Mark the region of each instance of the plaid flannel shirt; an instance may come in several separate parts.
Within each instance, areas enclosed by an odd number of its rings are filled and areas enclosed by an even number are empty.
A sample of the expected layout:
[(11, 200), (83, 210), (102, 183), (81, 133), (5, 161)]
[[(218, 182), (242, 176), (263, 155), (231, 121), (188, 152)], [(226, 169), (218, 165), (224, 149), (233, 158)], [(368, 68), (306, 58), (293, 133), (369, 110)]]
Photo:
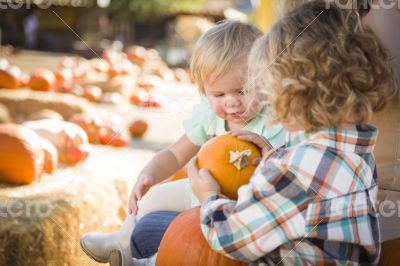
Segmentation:
[(239, 189), (237, 202), (230, 200), (221, 195), (210, 196), (201, 206), (201, 225), (203, 233), (213, 249), (232, 258), (255, 265), (369, 265), (377, 264), (380, 253), (380, 239), (377, 211), (375, 205), (377, 193), (377, 178), (374, 158), (372, 154), (377, 134), (377, 129), (368, 125), (345, 129), (333, 128), (324, 128), (309, 134), (302, 133), (290, 134), (287, 143), (287, 147), (270, 153), (257, 169), (249, 183)]

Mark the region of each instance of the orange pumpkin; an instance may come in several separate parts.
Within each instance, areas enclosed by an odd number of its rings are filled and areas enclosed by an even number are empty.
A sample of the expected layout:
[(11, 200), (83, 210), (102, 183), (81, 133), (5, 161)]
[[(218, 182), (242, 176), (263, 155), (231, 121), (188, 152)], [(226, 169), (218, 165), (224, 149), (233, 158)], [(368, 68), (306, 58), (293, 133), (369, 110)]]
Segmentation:
[(56, 80), (56, 86), (60, 86), (65, 83), (68, 82), (72, 82), (73, 78), (73, 73), (71, 69), (65, 68), (61, 68), (56, 70), (55, 69), (54, 73)]
[(79, 114), (76, 114), (72, 116), (69, 120), (71, 122), (76, 124), (82, 128), (86, 133), (88, 135), (89, 143), (96, 144), (102, 143), (101, 142), (101, 131), (103, 126), (102, 126), (100, 118), (90, 113), (83, 113)]
[(197, 266), (215, 266), (219, 265), (230, 266), (243, 266), (247, 264), (236, 261), (216, 252), (210, 248), (202, 233), (200, 225), (200, 208), (196, 207), (185, 211), (175, 218), (168, 228), (161, 241), (156, 262), (156, 266), (182, 266), (186, 265)]
[(109, 71), (110, 67), (109, 63), (106, 60), (98, 58), (94, 58), (89, 60), (89, 65), (90, 63), (91, 68), (97, 72), (102, 73), (106, 73)]
[(29, 129), (19, 125), (13, 124), (1, 124), (0, 129), (0, 181), (15, 184), (29, 184), (39, 178), (42, 173), (44, 165), (44, 152), (42, 148), (42, 138), (37, 135), (36, 133)]
[(21, 86), (20, 78), (21, 76), (21, 70), (17, 67), (14, 66), (4, 70), (2, 69), (0, 69), (0, 88), (16, 89), (17, 88)]
[(85, 85), (83, 88), (83, 92), (82, 97), (83, 97), (89, 101), (92, 102), (98, 102), (101, 98), (103, 94), (103, 91), (98, 86), (90, 85)]
[(101, 128), (100, 134), (101, 144), (106, 145), (108, 145), (116, 147), (123, 147), (128, 146), (130, 142), (130, 138), (128, 133), (127, 131), (121, 130), (122, 131), (117, 130), (111, 126), (105, 126)]
[(139, 138), (143, 136), (146, 132), (148, 128), (148, 124), (144, 121), (139, 119), (133, 122), (129, 125), (129, 129), (131, 136)]
[(48, 91), (52, 89), (55, 86), (56, 82), (56, 78), (53, 72), (49, 70), (45, 69), (36, 69), (31, 75), (29, 80), (28, 85), (32, 90), (43, 91)]
[(50, 174), (52, 173), (57, 169), (58, 165), (58, 152), (55, 146), (49, 141), (43, 138), (42, 137), (42, 141), (41, 145), (44, 152), (45, 157), (44, 162), (44, 167), (43, 171)]
[(130, 46), (126, 51), (127, 56), (130, 61), (140, 66), (144, 65), (144, 64), (147, 60), (147, 52), (146, 48), (139, 46)]
[(78, 147), (66, 147), (62, 149), (61, 148), (61, 152), (59, 152), (59, 160), (64, 163), (67, 164), (75, 164), (79, 162), (83, 161), (89, 156), (90, 152), (90, 145), (88, 144), (83, 144)]
[(160, 183), (164, 183), (178, 180), (183, 179), (188, 177), (187, 171), (187, 167), (185, 166), (184, 166), (175, 173)]
[(210, 172), (221, 186), (221, 193), (232, 199), (237, 199), (237, 191), (241, 185), (247, 184), (256, 167), (253, 164), (254, 159), (261, 157), (261, 153), (255, 145), (249, 142), (241, 140), (234, 136), (230, 135), (222, 135), (212, 139), (202, 146), (198, 154), (197, 162), (199, 169), (204, 168), (210, 171)]
[(151, 92), (147, 92), (146, 90), (141, 89), (137, 89), (130, 97), (130, 103), (136, 106), (141, 107), (145, 107), (158, 108), (162, 106), (163, 105), (162, 103), (164, 100), (161, 95), (158, 94), (158, 95)]

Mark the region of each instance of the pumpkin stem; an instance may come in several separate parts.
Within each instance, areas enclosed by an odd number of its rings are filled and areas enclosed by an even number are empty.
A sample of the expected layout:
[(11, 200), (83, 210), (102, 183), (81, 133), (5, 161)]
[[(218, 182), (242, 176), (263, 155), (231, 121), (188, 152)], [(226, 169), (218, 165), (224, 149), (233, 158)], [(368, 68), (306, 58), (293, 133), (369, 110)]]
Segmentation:
[(249, 149), (241, 151), (229, 151), (230, 153), (230, 158), (229, 163), (233, 164), (239, 171), (249, 165), (248, 158), (251, 154), (251, 150)]

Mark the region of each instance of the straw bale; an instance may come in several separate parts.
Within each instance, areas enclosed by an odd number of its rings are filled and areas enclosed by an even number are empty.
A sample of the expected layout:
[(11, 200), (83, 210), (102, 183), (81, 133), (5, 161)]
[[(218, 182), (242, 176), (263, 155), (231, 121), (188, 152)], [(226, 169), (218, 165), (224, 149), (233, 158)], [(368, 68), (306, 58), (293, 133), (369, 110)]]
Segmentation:
[(0, 104), (0, 124), (3, 123), (7, 123), (11, 121), (11, 120), (8, 110), (6, 106), (2, 104)]
[(129, 191), (139, 171), (154, 153), (143, 150), (134, 150), (130, 148), (115, 148), (103, 146), (94, 146), (94, 151), (88, 160), (73, 167), (63, 168), (50, 175), (43, 175), (42, 179), (37, 183), (25, 186), (11, 186), (0, 183), (0, 257), (0, 265), (99, 265), (83, 253), (80, 247), (79, 241), (82, 234), (89, 231), (114, 231), (120, 226), (126, 214)]
[(53, 92), (44, 92), (28, 90), (16, 90), (0, 89), (0, 103), (7, 107), (10, 115), (13, 120), (20, 122), (24, 120), (29, 114), (45, 109), (51, 109), (61, 114), (66, 119), (77, 113), (81, 113), (85, 111), (89, 111), (91, 108), (90, 104), (86, 100), (76, 96), (68, 94), (64, 94)]
[(119, 93), (124, 96), (128, 96), (132, 91), (133, 90), (136, 83), (136, 79), (132, 76), (125, 75), (125, 76), (120, 75), (112, 78), (105, 77), (93, 79), (89, 79), (85, 81), (85, 84), (89, 85), (93, 85), (98, 87), (101, 88), (104, 93), (108, 93), (115, 92)]

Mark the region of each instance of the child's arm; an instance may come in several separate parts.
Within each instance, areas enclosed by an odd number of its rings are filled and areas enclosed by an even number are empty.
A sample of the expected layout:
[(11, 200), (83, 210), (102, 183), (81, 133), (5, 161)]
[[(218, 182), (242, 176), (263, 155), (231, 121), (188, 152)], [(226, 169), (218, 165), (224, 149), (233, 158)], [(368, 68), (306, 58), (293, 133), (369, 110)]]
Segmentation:
[[(190, 181), (193, 189), (196, 195), (203, 201), (200, 214), (202, 231), (210, 246), (219, 253), (223, 253), (232, 258), (249, 263), (267, 255), (278, 247), (292, 240), (301, 238), (305, 233), (305, 220), (302, 213), (307, 207), (311, 199), (306, 188), (291, 171), (273, 163), (267, 162), (268, 165), (263, 165), (253, 176), (249, 184), (241, 187), (238, 192), (238, 201), (234, 201), (217, 194), (217, 190), (210, 179), (211, 175), (199, 172), (195, 173), (193, 165), (189, 165)], [(199, 186), (200, 181), (209, 184), (204, 186)], [(204, 179), (196, 181), (192, 179)], [(204, 199), (205, 195), (209, 198)]]
[(193, 144), (185, 134), (178, 141), (167, 148), (157, 153), (153, 158), (143, 169), (140, 173), (137, 181), (132, 190), (129, 202), (129, 212), (136, 214), (137, 210), (137, 201), (141, 199), (144, 194), (148, 191), (150, 187), (164, 180), (181, 168), (197, 153), (200, 147)]

